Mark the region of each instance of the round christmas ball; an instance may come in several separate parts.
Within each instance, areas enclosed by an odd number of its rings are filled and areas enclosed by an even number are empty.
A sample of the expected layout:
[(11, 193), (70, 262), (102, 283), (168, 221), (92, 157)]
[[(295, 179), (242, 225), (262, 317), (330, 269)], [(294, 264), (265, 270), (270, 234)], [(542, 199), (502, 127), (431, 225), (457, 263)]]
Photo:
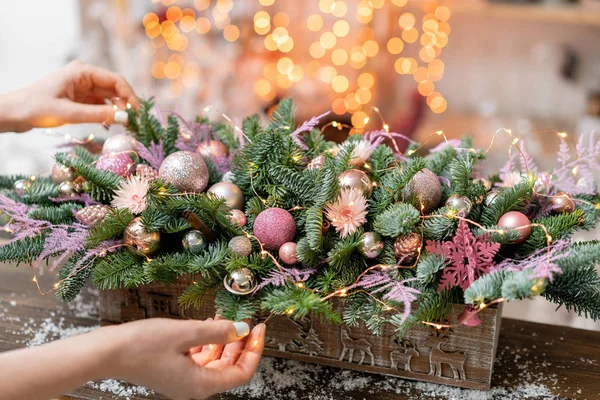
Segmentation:
[(219, 141), (215, 140), (210, 140), (202, 143), (198, 146), (197, 151), (200, 154), (206, 157), (213, 158), (221, 158), (229, 156), (229, 150), (226, 145)]
[(286, 210), (279, 208), (268, 208), (260, 213), (256, 218), (254, 224), (254, 234), (258, 240), (262, 243), (265, 248), (269, 250), (278, 250), (284, 243), (292, 241), (296, 234), (296, 225), (293, 216)]
[(63, 198), (74, 197), (78, 195), (79, 193), (79, 186), (75, 183), (71, 181), (66, 181), (61, 183), (58, 187), (58, 197)]
[(358, 190), (362, 192), (367, 199), (372, 195), (373, 191), (373, 186), (372, 182), (368, 176), (365, 172), (357, 169), (351, 169), (346, 171), (345, 171), (338, 175), (338, 179), (339, 183), (341, 189), (346, 188), (351, 189)]
[(243, 211), (237, 209), (233, 209), (232, 211), (231, 209), (230, 219), (233, 223), (237, 224), (240, 228), (246, 226), (247, 220), (246, 216)]
[(74, 168), (65, 166), (65, 165), (59, 163), (55, 163), (52, 168), (51, 177), (52, 181), (57, 185), (61, 184), (62, 182), (69, 181), (73, 181), (76, 177), (76, 172)]
[(253, 273), (247, 268), (240, 268), (240, 269), (233, 271), (225, 276), (224, 281), (224, 286), (230, 293), (238, 295), (246, 295), (250, 294), (255, 291), (258, 285)]
[(497, 190), (491, 190), (486, 196), (484, 203), (487, 206), (494, 204), (501, 192)]
[(368, 258), (375, 258), (380, 255), (384, 248), (384, 243), (381, 237), (378, 233), (374, 232), (366, 232), (361, 235), (360, 239), (360, 243), (358, 247), (359, 252), (364, 256)]
[(468, 215), (472, 208), (472, 203), (467, 197), (454, 194), (449, 197), (445, 203), (448, 207), (449, 206), (458, 211), (458, 213), (464, 215)]
[(125, 134), (117, 134), (108, 138), (104, 143), (102, 149), (102, 154), (110, 154), (119, 153), (136, 152), (138, 147), (136, 140), (132, 136)]
[(294, 242), (287, 242), (282, 245), (279, 249), (278, 253), (280, 258), (285, 264), (292, 265), (298, 263), (297, 252), (297, 244)]
[(100, 156), (96, 163), (96, 168), (102, 170), (108, 171), (120, 176), (125, 177), (132, 173), (133, 161), (128, 153), (111, 153), (109, 154), (104, 154)]
[(231, 208), (240, 210), (243, 209), (244, 203), (244, 197), (242, 192), (240, 188), (236, 185), (232, 183), (224, 182), (218, 182), (211, 186), (208, 190), (208, 192), (213, 194), (217, 197), (223, 198), (226, 200), (226, 204)]
[(202, 192), (207, 186), (209, 178), (209, 173), (206, 165), (200, 154), (187, 151), (178, 151), (166, 157), (161, 166), (159, 172), (159, 177), (172, 184), (179, 190), (183, 192)]
[(422, 247), (422, 237), (418, 234), (412, 231), (412, 233), (402, 236), (396, 238), (394, 245), (394, 252), (397, 259), (400, 265), (409, 265), (414, 264), (418, 257)]
[(124, 242), (127, 246), (127, 249), (133, 254), (143, 256), (150, 256), (158, 251), (160, 242), (160, 232), (147, 232), (144, 228), (140, 217), (137, 217), (128, 225), (124, 232)]
[(574, 199), (569, 193), (565, 192), (560, 192), (550, 197), (550, 201), (552, 208), (552, 214), (572, 213), (576, 208), (576, 204)]
[(228, 171), (223, 175), (222, 180), (222, 182), (226, 182), (233, 183), (235, 177), (232, 171)]
[(492, 183), (489, 179), (481, 178), (477, 178), (479, 179), (474, 179), (473, 183), (476, 184), (480, 184), (486, 191), (490, 191), (492, 188)]
[(235, 254), (239, 256), (244, 257), (249, 255), (253, 252), (253, 247), (251, 241), (245, 236), (241, 235), (233, 238), (229, 241), (228, 246), (231, 251)]
[(530, 220), (523, 213), (515, 211), (510, 211), (505, 214), (500, 218), (498, 222), (498, 226), (505, 228), (515, 229), (519, 232), (519, 237), (511, 242), (513, 244), (519, 244), (524, 242), (529, 236), (531, 232)]
[(308, 163), (306, 168), (309, 170), (317, 169), (321, 169), (324, 166), (325, 162), (325, 158), (323, 155), (319, 155), (314, 158)]
[(425, 168), (424, 169), (416, 173), (410, 181), (408, 185), (408, 192), (406, 197), (410, 198), (415, 197), (419, 204), (423, 213), (429, 213), (436, 209), (440, 203), (442, 196), (442, 187), (438, 176), (429, 170)]
[(18, 197), (21, 197), (31, 188), (32, 182), (26, 179), (22, 179), (15, 181), (13, 185), (13, 188), (15, 192)]
[(201, 231), (197, 230), (191, 230), (186, 232), (182, 240), (182, 245), (185, 251), (195, 255), (200, 254), (206, 247), (206, 240), (204, 236)]

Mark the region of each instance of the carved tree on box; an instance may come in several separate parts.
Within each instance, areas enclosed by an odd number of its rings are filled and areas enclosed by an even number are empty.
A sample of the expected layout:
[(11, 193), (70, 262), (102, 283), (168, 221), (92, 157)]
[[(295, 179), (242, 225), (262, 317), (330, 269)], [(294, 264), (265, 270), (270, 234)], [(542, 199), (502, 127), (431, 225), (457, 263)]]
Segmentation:
[(306, 335), (304, 344), (300, 350), (305, 353), (311, 356), (315, 356), (321, 354), (323, 351), (323, 341), (321, 341), (316, 331), (311, 327)]
[(281, 327), (281, 332), (285, 332), (286, 336), (282, 339), (279, 334), (278, 337), (268, 337), (266, 341), (266, 345), (271, 348), (275, 348), (279, 351), (286, 352), (286, 351), (297, 352), (301, 350), (305, 344), (306, 333), (303, 329), (301, 325), (289, 318), (286, 317), (277, 319), (278, 326)]

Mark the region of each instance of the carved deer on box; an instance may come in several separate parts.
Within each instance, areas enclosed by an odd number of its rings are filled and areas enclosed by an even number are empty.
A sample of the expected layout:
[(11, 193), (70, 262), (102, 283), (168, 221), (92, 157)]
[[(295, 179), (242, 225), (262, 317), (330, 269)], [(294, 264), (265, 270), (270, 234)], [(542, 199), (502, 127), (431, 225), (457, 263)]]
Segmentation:
[(364, 339), (360, 339), (354, 340), (350, 338), (346, 329), (342, 329), (341, 334), (341, 340), (343, 345), (343, 349), (339, 361), (343, 360), (347, 351), (348, 353), (349, 362), (352, 363), (355, 349), (361, 351), (361, 356), (360, 360), (358, 364), (362, 364), (367, 354), (371, 357), (371, 365), (374, 366), (374, 356), (371, 350), (372, 345)]
[(456, 353), (447, 353), (441, 349), (441, 344), (448, 342), (448, 337), (442, 337), (432, 336), (423, 343), (426, 346), (431, 348), (430, 357), (430, 370), (429, 375), (434, 375), (442, 378), (442, 364), (448, 364), (452, 370), (454, 379), (466, 380), (464, 365), (466, 358), (466, 353), (454, 352)]
[(402, 342), (401, 347), (391, 352), (390, 353), (391, 369), (398, 369), (398, 366), (404, 366), (404, 371), (412, 372), (410, 365), (411, 358), (414, 356), (419, 356), (420, 354), (416, 349), (407, 342)]

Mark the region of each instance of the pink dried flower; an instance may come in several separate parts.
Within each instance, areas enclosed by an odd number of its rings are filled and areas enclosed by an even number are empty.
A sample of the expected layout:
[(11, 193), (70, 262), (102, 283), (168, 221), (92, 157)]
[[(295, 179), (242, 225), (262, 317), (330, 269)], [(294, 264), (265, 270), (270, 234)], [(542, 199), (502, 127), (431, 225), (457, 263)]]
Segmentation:
[(352, 152), (351, 157), (349, 163), (354, 166), (359, 167), (365, 164), (365, 163), (369, 158), (374, 150), (379, 144), (381, 140), (377, 142), (377, 144), (372, 143), (366, 140), (360, 140), (354, 148)]
[(327, 205), (325, 210), (326, 215), (342, 238), (355, 232), (359, 226), (366, 222), (367, 209), (367, 203), (365, 198), (360, 191), (351, 189), (342, 189), (336, 202)]
[(111, 204), (113, 207), (120, 208), (128, 208), (133, 214), (138, 214), (145, 210), (146, 206), (146, 201), (145, 197), (149, 188), (149, 180), (136, 176), (132, 176), (127, 179), (122, 181), (119, 187), (115, 192), (115, 196)]

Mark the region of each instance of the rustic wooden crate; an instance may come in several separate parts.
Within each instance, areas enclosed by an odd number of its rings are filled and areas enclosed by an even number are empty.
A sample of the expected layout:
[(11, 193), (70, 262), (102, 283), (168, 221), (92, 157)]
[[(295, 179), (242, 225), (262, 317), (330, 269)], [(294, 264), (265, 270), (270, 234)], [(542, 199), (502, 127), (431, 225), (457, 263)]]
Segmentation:
[[(432, 328), (423, 325), (410, 329), (402, 342), (396, 341), (392, 326), (388, 324), (381, 336), (372, 335), (364, 326), (352, 327), (323, 323), (318, 319), (296, 322), (285, 316), (278, 316), (267, 319), (267, 338), (265, 355), (349, 369), (474, 389), (486, 390), (490, 387), (492, 371), (498, 340), (501, 316), (501, 308), (490, 307), (480, 312), (481, 324), (476, 327), (455, 326), (444, 332), (437, 332)], [(135, 289), (104, 291), (100, 294), (102, 324), (111, 324), (153, 317), (204, 319), (215, 315), (214, 304), (209, 300), (202, 309), (183, 310), (178, 307), (177, 298), (188, 284), (183, 281), (172, 285), (154, 284)], [(449, 325), (457, 324), (458, 317), (464, 309), (465, 305), (456, 305), (448, 317)]]

